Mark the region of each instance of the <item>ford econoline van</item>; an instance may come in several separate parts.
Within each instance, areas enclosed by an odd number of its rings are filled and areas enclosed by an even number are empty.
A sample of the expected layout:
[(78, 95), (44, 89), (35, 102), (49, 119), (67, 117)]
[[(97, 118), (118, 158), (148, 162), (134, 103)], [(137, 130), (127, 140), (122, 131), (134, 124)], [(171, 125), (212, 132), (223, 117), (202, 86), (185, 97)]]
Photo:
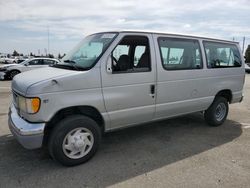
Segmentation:
[(39, 148), (47, 144), (51, 156), (57, 161), (64, 165), (71, 166), (84, 163), (94, 155), (101, 140), (102, 133), (121, 128), (178, 116), (195, 112), (203, 112), (205, 121), (212, 126), (219, 126), (226, 120), (230, 104), (242, 101), (243, 97), (242, 93), (245, 76), (243, 58), (237, 42), (191, 36), (149, 32), (121, 31), (119, 32), (106, 32), (93, 34), (87, 37), (69, 53), (65, 56), (61, 62), (50, 67), (29, 71), (16, 76), (12, 82), (13, 101), (10, 108), (9, 117), (9, 128), (18, 141), (27, 149)]

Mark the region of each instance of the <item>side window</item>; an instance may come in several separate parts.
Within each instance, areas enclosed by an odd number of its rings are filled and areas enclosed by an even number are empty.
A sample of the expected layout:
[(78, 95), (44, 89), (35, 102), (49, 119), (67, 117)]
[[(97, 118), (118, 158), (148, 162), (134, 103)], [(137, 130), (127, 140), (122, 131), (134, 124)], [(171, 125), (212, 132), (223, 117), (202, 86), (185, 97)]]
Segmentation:
[(50, 65), (55, 64), (55, 61), (54, 60), (44, 59), (43, 62), (44, 65)]
[(207, 61), (208, 68), (219, 68), (236, 67), (240, 67), (241, 65), (240, 53), (236, 45), (230, 44), (221, 43), (215, 42), (210, 42), (206, 41), (203, 43), (205, 49)]
[(199, 43), (197, 40), (184, 39), (168, 38), (163, 38), (163, 37), (158, 39), (163, 67), (167, 70), (175, 70), (196, 69), (200, 69), (204, 66), (202, 66), (202, 61), (200, 48)]
[(146, 46), (137, 46), (135, 47), (134, 60), (134, 66), (137, 66), (138, 62), (139, 64), (139, 59), (140, 59), (143, 53), (145, 53)]
[(118, 45), (113, 52), (113, 57), (118, 60), (120, 56), (121, 57), (123, 55), (129, 55), (129, 47), (131, 46), (127, 45)]
[(150, 57), (149, 44), (148, 38), (143, 36), (125, 36), (120, 42), (113, 51), (112, 54), (112, 62), (113, 72), (116, 73), (120, 73), (139, 72), (143, 72), (150, 71), (151, 69)]
[(42, 64), (42, 60), (38, 59), (36, 59), (31, 61), (27, 64), (32, 65), (41, 65)]

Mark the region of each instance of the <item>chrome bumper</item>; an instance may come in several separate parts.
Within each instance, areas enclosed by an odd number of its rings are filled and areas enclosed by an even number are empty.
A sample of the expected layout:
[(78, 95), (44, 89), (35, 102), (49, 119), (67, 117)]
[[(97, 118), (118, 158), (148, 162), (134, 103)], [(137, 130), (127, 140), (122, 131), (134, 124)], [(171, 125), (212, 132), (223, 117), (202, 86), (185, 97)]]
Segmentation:
[(9, 115), (8, 119), (9, 128), (12, 133), (14, 136), (23, 147), (27, 149), (31, 149), (40, 148), (42, 145), (44, 133), (45, 123), (30, 123), (21, 118), (18, 114), (13, 104), (12, 104), (9, 111)]

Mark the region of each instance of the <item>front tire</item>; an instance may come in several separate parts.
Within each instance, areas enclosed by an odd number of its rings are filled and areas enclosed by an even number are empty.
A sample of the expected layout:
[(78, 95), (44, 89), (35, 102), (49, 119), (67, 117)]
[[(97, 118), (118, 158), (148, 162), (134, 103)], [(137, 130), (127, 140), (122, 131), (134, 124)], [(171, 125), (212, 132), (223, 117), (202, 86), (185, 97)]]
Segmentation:
[(20, 73), (20, 71), (16, 70), (12, 70), (9, 74), (9, 78), (12, 80), (16, 75)]
[(101, 138), (101, 133), (100, 129), (98, 125), (95, 121), (88, 117), (81, 115), (74, 115), (66, 118), (59, 122), (53, 130), (50, 136), (48, 146), (49, 152), (53, 159), (66, 166), (73, 166), (81, 164), (87, 161), (94, 156), (98, 148)]
[(205, 119), (207, 123), (211, 126), (219, 126), (223, 124), (227, 117), (229, 109), (228, 102), (224, 97), (219, 96), (215, 98), (214, 101), (210, 107), (205, 111), (204, 116)]

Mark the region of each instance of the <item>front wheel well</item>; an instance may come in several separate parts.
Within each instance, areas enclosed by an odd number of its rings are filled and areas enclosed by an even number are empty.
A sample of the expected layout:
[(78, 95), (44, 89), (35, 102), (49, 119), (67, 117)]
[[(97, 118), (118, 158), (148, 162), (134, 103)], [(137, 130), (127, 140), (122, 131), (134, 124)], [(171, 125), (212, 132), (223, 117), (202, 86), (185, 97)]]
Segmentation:
[(20, 74), (21, 72), (21, 71), (17, 69), (13, 69), (8, 71), (9, 73), (15, 71), (19, 72)]
[(59, 110), (46, 125), (44, 132), (44, 137), (43, 144), (47, 144), (49, 135), (55, 126), (56, 123), (68, 116), (75, 115), (84, 115), (92, 119), (97, 123), (100, 128), (101, 132), (104, 132), (104, 121), (102, 116), (99, 111), (95, 108), (91, 106), (72, 106), (74, 107), (69, 107)]
[(215, 98), (219, 96), (224, 97), (226, 100), (227, 98), (227, 100), (230, 104), (232, 100), (232, 94), (231, 90), (227, 89), (223, 90), (222, 90), (217, 93), (215, 97)]

